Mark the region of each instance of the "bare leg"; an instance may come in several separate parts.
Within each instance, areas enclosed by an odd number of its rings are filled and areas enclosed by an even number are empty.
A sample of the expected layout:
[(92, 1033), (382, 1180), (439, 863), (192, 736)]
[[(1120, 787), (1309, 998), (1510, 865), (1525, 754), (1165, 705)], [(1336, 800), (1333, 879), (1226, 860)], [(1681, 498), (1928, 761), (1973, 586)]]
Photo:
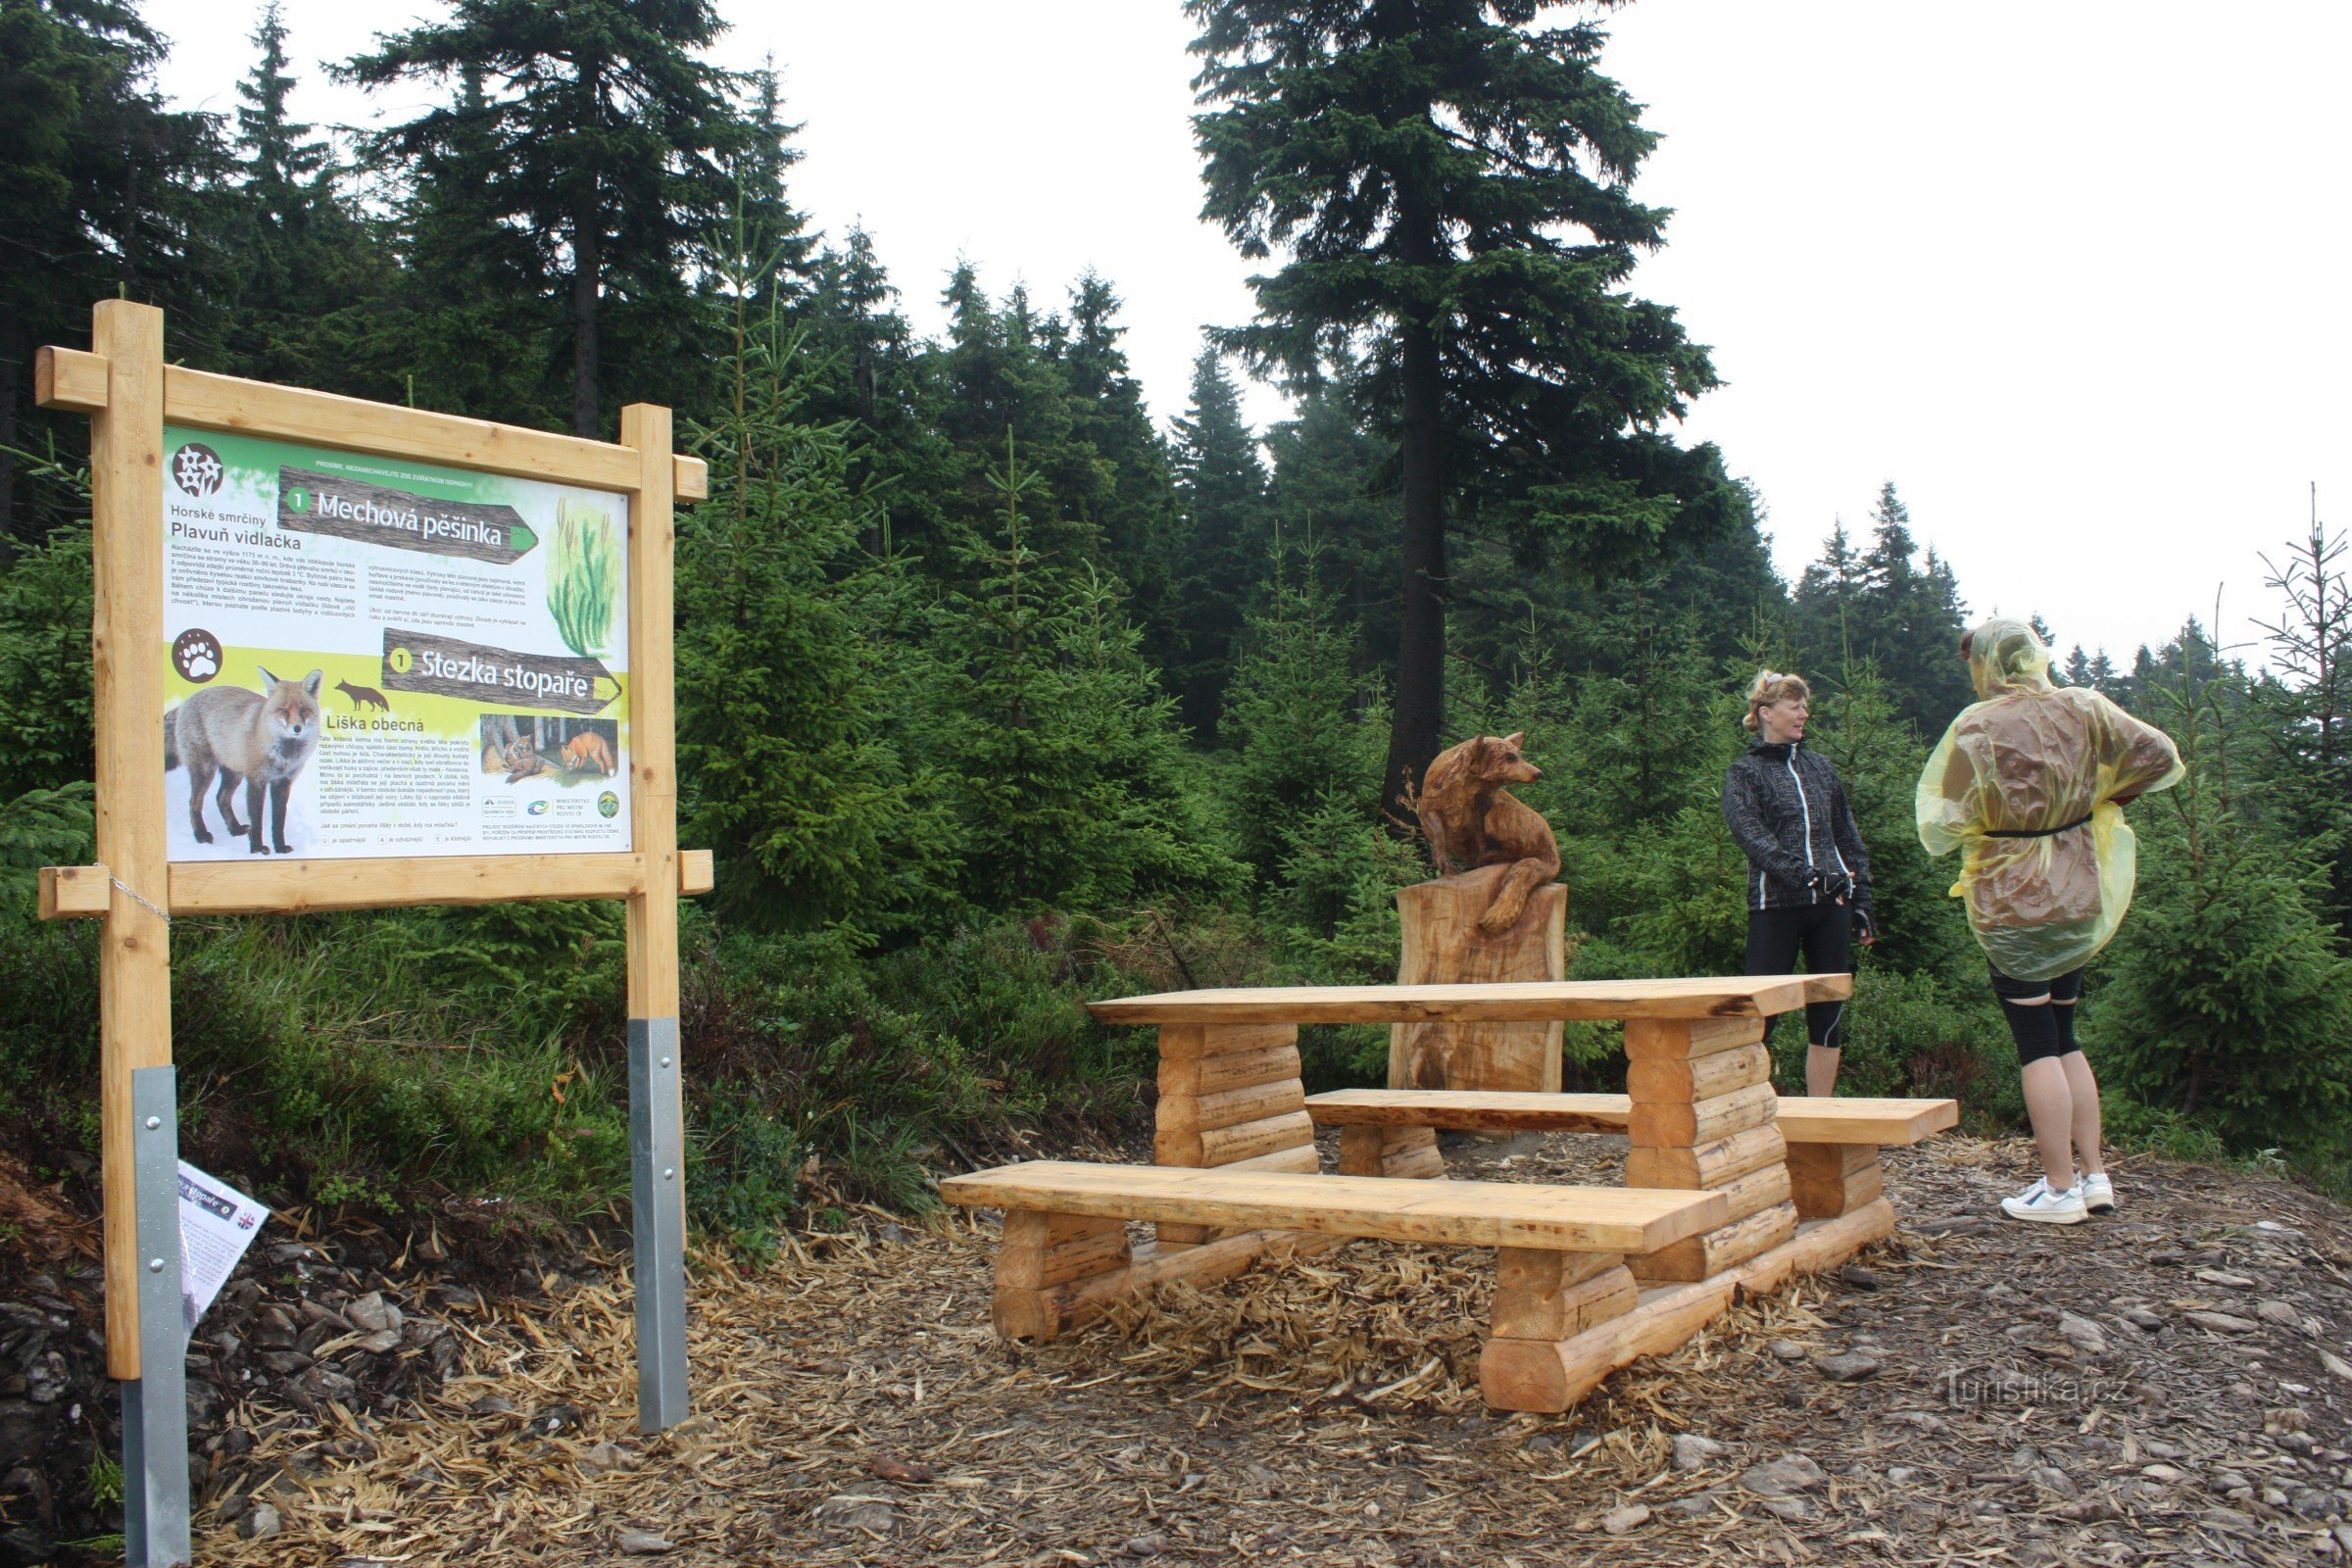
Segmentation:
[(2068, 1073), (2057, 1058), (2046, 1057), (2025, 1064), (2021, 1073), (2025, 1101), (2044, 1167), (2045, 1178), (2054, 1192), (2062, 1192), (2075, 1185), (2072, 1150), (2074, 1107)]
[(2085, 1055), (2078, 1050), (2056, 1059), (2065, 1074), (2071, 1102), (2071, 1142), (2080, 1154), (2082, 1169), (2091, 1174), (2103, 1174), (2101, 1106), (2097, 1082)]
[(1828, 1098), (1833, 1096), (1841, 1059), (1841, 1049), (1809, 1044), (1805, 1067), (1806, 1095), (1816, 1098)]

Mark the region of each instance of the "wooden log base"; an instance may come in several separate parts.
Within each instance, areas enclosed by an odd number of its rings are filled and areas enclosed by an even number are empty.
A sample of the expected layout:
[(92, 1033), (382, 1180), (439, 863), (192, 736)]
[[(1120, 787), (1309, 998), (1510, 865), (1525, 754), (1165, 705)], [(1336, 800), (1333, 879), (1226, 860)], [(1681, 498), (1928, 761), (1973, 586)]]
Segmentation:
[(1351, 1126), (1342, 1128), (1340, 1173), (1405, 1179), (1434, 1179), (1444, 1177), (1445, 1169), (1434, 1129), (1375, 1126)]
[(1706, 1234), (1679, 1242), (1633, 1259), (1630, 1264), (1637, 1278), (1649, 1282), (1706, 1280), (1791, 1238), (1799, 1220), (1792, 1202), (1782, 1200)]
[(1730, 1221), (1736, 1222), (1791, 1198), (1791, 1177), (1788, 1166), (1777, 1162), (1765, 1165), (1744, 1175), (1720, 1184), (1714, 1189), (1726, 1197)]
[[(1302, 1107), (1286, 1113), (1217, 1129), (1175, 1127), (1154, 1132), (1154, 1163), (1165, 1166), (1225, 1167), (1257, 1156), (1312, 1144), (1314, 1122)], [(1162, 1102), (1163, 1113), (1169, 1107)]]
[(1730, 1181), (1767, 1165), (1783, 1162), (1788, 1145), (1779, 1125), (1767, 1124), (1691, 1148), (1628, 1149), (1626, 1180), (1630, 1187), (1701, 1188), (1720, 1189)]
[[(1397, 890), (1400, 926), (1401, 985), (1556, 982), (1565, 978), (1565, 887), (1555, 884), (1533, 889), (1518, 922), (1500, 933), (1487, 934), (1478, 925), (1511, 867), (1497, 864)], [(1429, 1023), (1401, 1023), (1392, 1026), (1388, 1080), (1391, 1088), (1557, 1091), (1561, 1085), (1563, 1024), (1557, 1020), (1523, 1022), (1451, 1020)]]
[(1768, 1081), (1699, 1102), (1631, 1102), (1627, 1129), (1629, 1144), (1635, 1148), (1690, 1148), (1776, 1121), (1779, 1100)]
[(1155, 1111), (1155, 1132), (1161, 1136), (1215, 1132), (1273, 1117), (1291, 1115), (1304, 1110), (1304, 1091), (1296, 1074), (1276, 1081), (1199, 1094), (1161, 1094)]
[(1791, 1197), (1802, 1219), (1827, 1219), (1849, 1213), (1883, 1197), (1884, 1181), (1877, 1146), (1849, 1146), (1789, 1144), (1787, 1167), (1791, 1178)]
[(1278, 1045), (1221, 1054), (1163, 1060), (1158, 1067), (1157, 1088), (1161, 1097), (1209, 1095), (1299, 1078), (1301, 1063), (1296, 1045)]
[(1558, 1342), (1631, 1309), (1638, 1300), (1639, 1285), (1620, 1257), (1610, 1254), (1569, 1254), (1532, 1250), (1504, 1249), (1498, 1251), (1497, 1282), (1491, 1314), (1491, 1342), (1513, 1340)]
[(1740, 1294), (1759, 1295), (1776, 1291), (1792, 1276), (1836, 1267), (1872, 1243), (1892, 1235), (1896, 1223), (1891, 1205), (1883, 1199), (1840, 1218), (1802, 1225), (1795, 1236), (1707, 1280), (1647, 1288), (1632, 1309), (1561, 1342), (1492, 1341), (1481, 1360), (1481, 1388), (1490, 1408), (1556, 1414), (1573, 1406), (1615, 1372), (1643, 1356), (1671, 1352), (1734, 1303)]
[(1271, 1262), (1304, 1258), (1346, 1244), (1345, 1237), (1267, 1230), (1230, 1233), (1197, 1246), (1176, 1248), (1147, 1246), (1134, 1251), (1128, 1265), (1039, 1290), (998, 1289), (992, 1304), (992, 1321), (1003, 1338), (1046, 1342), (1098, 1318), (1118, 1302), (1160, 1285), (1180, 1281), (1201, 1286), (1228, 1279), (1263, 1260)]
[(1004, 1241), (996, 1259), (996, 1282), (999, 1289), (1035, 1290), (1125, 1266), (1129, 1256), (1125, 1222), (1114, 1219), (1035, 1211), (1015, 1211), (1004, 1216)]
[(1771, 1058), (1767, 1048), (1759, 1042), (1697, 1057), (1638, 1059), (1629, 1064), (1628, 1093), (1633, 1102), (1701, 1102), (1770, 1081)]
[(1652, 1017), (1628, 1017), (1625, 1026), (1625, 1045), (1629, 1061), (1685, 1060), (1707, 1056), (1764, 1041), (1766, 1019), (1760, 1017), (1724, 1017), (1699, 1019)]
[(1285, 1023), (1170, 1023), (1161, 1026), (1158, 1039), (1159, 1058), (1162, 1063), (1246, 1053), (1297, 1043), (1297, 1025)]

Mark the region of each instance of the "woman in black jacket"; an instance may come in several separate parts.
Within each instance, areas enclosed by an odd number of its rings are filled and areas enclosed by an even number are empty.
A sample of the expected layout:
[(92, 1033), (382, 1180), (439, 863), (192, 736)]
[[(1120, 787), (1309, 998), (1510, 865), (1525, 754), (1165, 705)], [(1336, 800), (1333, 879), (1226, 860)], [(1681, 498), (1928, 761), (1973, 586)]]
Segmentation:
[[(1849, 972), (1854, 941), (1866, 946), (1875, 940), (1867, 857), (1837, 770), (1829, 760), (1802, 749), (1810, 690), (1799, 676), (1765, 669), (1752, 682), (1744, 725), (1758, 737), (1729, 770), (1721, 799), (1725, 818), (1750, 865), (1747, 892), (1749, 918), (1744, 972), (1750, 975), (1792, 973), (1800, 948), (1812, 973)], [(1809, 1004), (1806, 1094), (1818, 1097), (1833, 1095), (1840, 1056), (1844, 1002)]]

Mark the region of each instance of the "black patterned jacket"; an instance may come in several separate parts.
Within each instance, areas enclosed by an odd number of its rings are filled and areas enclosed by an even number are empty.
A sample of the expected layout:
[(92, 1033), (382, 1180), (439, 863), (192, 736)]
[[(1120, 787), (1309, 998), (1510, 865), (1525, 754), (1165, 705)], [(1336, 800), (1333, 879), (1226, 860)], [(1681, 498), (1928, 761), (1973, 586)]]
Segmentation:
[(1837, 770), (1830, 761), (1797, 746), (1758, 743), (1731, 764), (1723, 790), (1722, 808), (1731, 832), (1750, 862), (1746, 902), (1750, 910), (1823, 903), (1831, 896), (1812, 884), (1812, 872), (1845, 872), (1854, 882), (1853, 907), (1867, 917), (1872, 907), (1867, 856)]

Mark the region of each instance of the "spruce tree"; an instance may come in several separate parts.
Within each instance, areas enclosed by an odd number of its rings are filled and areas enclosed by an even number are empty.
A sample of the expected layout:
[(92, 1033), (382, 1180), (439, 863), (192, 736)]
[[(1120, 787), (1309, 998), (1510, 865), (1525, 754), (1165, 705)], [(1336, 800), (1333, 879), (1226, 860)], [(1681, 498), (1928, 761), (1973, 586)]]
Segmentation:
[(1169, 594), (1177, 527), (1177, 501), (1166, 443), (1153, 426), (1120, 342), (1127, 329), (1115, 319), (1123, 303), (1108, 280), (1090, 270), (1070, 289), (1066, 336), (1054, 354), (1072, 401), (1074, 438), (1090, 448), (1105, 485), (1084, 505), (1102, 544), (1102, 560), (1125, 583), (1128, 612), (1142, 629), (1146, 657), (1164, 669), (1175, 650), (1177, 626)]
[[(92, 300), (120, 295), (174, 307), (208, 300), (220, 279), (218, 259), (207, 247), (203, 188), (222, 168), (219, 126), (213, 116), (168, 109), (152, 81), (165, 42), (126, 0), (10, 0), (0, 12), (0, 554), (12, 550), (32, 511), (19, 505), (20, 453), (58, 440), (69, 457), (83, 450), (87, 420), (37, 412), (32, 403), (32, 352), (42, 345), (86, 343)], [(174, 353), (202, 353), (207, 347), (206, 313), (190, 312), (175, 330)], [(56, 513), (43, 512), (42, 526), (74, 514), (62, 495)]]
[(471, 66), (459, 71), (453, 114), (442, 135), (414, 154), (393, 220), (401, 266), (391, 298), (368, 302), (348, 334), (355, 360), (366, 362), (397, 397), (420, 407), (523, 424), (562, 424), (568, 405), (568, 387), (555, 372), (559, 324), (541, 303), (546, 281), (540, 250), (528, 229), (503, 216), (502, 171), (482, 71)]
[(1806, 567), (1792, 596), (1793, 639), (1799, 671), (1817, 679), (1863, 660), (1873, 664), (1897, 714), (1926, 734), (1936, 734), (1974, 698), (1966, 668), (1957, 656), (1958, 639), (1965, 627), (1965, 610), (1952, 569), (1931, 549), (1923, 555), (1910, 529), (1911, 515), (1891, 481), (1886, 481), (1873, 507), (1870, 544), (1858, 552), (1841, 522), (1834, 526), (1820, 559)]
[(792, 205), (787, 189), (788, 172), (806, 156), (792, 141), (802, 127), (783, 120), (780, 80), (771, 55), (748, 79), (748, 100), (742, 132), (726, 162), (737, 204), (734, 221), (737, 232), (758, 240), (762, 266), (752, 282), (763, 302), (768, 295), (796, 301), (809, 286), (818, 237), (808, 230), (808, 216)]
[(1394, 719), (1381, 792), (1392, 809), (1434, 756), (1445, 724), (1448, 522), (1467, 514), (1563, 546), (1586, 561), (1646, 554), (1681, 513), (1668, 481), (1686, 461), (1656, 429), (1715, 379), (1707, 357), (1666, 310), (1624, 291), (1638, 256), (1662, 242), (1665, 214), (1635, 202), (1628, 187), (1654, 143), (1631, 96), (1597, 69), (1603, 34), (1593, 25), (1539, 26), (1540, 0), (1187, 0), (1202, 61), (1196, 130), (1208, 192), (1204, 210), (1251, 259), (1287, 252), (1280, 270), (1254, 278), (1261, 318), (1221, 340), (1306, 382), (1339, 365), (1360, 366), (1363, 402), (1397, 445), (1403, 531)]
[(940, 604), (932, 636), (943, 665), (925, 755), (947, 769), (963, 837), (963, 896), (977, 908), (1018, 910), (1102, 908), (1153, 893), (1230, 892), (1242, 879), (1241, 868), (1210, 844), (1205, 813), (1187, 782), (1171, 701), (1158, 693), (1121, 606), (1116, 582), (1089, 562), (1058, 560), (1033, 547), (1039, 528), (1034, 510), (1053, 506), (1043, 475), (1026, 466), (1017, 437), (1005, 436), (1003, 459), (987, 474), (1000, 502), (993, 526), (967, 535), (959, 548), (961, 578)]
[(228, 277), (222, 361), (227, 368), (244, 376), (369, 397), (399, 397), (406, 388), (359, 346), (380, 328), (384, 303), (399, 287), (385, 223), (366, 218), (338, 187), (343, 173), (330, 143), (291, 115), (290, 95), (298, 79), (290, 73), (280, 7), (274, 0), (263, 12), (252, 39), (258, 58), (239, 86), (232, 185), (220, 195), (226, 214), (220, 237)]
[(704, 378), (695, 337), (702, 318), (688, 283), (688, 263), (730, 215), (733, 193), (723, 166), (744, 137), (725, 74), (698, 58), (724, 27), (712, 0), (457, 0), (447, 20), (377, 37), (377, 49), (346, 62), (339, 74), (371, 89), (418, 80), (452, 84), (477, 79), (483, 92), (470, 106), (444, 104), (376, 135), (373, 146), (400, 161), (427, 160), (468, 137), (478, 144), (483, 193), (498, 220), (523, 224), (546, 259), (540, 291), (558, 311), (570, 367), (568, 423), (576, 435), (603, 435), (608, 356), (631, 365), (630, 395), (689, 403)]
[(1353, 664), (1359, 671), (1393, 670), (1401, 608), (1396, 592), (1400, 524), (1392, 473), (1394, 447), (1361, 427), (1337, 388), (1312, 391), (1300, 400), (1296, 418), (1275, 424), (1266, 435), (1272, 463), (1267, 496), (1274, 526), (1286, 537), (1316, 539), (1323, 579), (1337, 597), (1343, 616), (1357, 629)]
[(2261, 623), (2273, 651), (2275, 675), (2262, 689), (2276, 774), (2275, 805), (2289, 835), (2328, 867), (2328, 907), (2339, 920), (2352, 915), (2352, 586), (2343, 567), (2346, 546), (2341, 534), (2329, 534), (2317, 516), (2316, 492), (2309, 533), (2276, 563), (2266, 556), (2267, 582), (2281, 598), (2278, 617)]
[(2134, 903), (2112, 950), (2112, 980), (2088, 999), (2083, 1023), (2117, 1086), (2143, 1103), (2173, 1110), (2210, 1127), (2237, 1152), (2277, 1147), (2340, 1154), (2352, 1091), (2352, 965), (2338, 950), (2338, 933), (2317, 909), (2326, 880), (2300, 844), (2260, 824), (2244, 790), (2249, 701), (2241, 672), (2215, 662), (2194, 623), (2152, 664), (2141, 692), (2143, 714), (2172, 733), (2188, 770), (2181, 782), (2132, 809), (2142, 852)]
[(1235, 645), (1267, 553), (1267, 473), (1254, 435), (1242, 416), (1239, 395), (1216, 348), (1204, 347), (1195, 363), (1188, 413), (1174, 421), (1173, 466), (1184, 527), (1173, 598), (1181, 642), (1165, 672), (1186, 722), (1199, 736), (1215, 737), (1227, 682), (1234, 670)]
[(715, 890), (717, 906), (736, 921), (768, 929), (840, 927), (867, 935), (889, 935), (951, 905), (960, 838), (943, 804), (943, 778), (923, 764), (906, 735), (923, 684), (935, 673), (908, 635), (919, 610), (901, 563), (862, 550), (875, 504), (854, 489), (849, 425), (810, 423), (805, 402), (815, 376), (774, 295), (755, 277), (774, 255), (739, 256), (728, 281), (725, 328), (732, 345), (716, 417), (692, 433), (711, 466), (711, 498), (683, 514), (678, 537), (678, 738), (684, 829), (731, 850)]
[(1318, 553), (1311, 537), (1294, 546), (1279, 537), (1267, 543), (1264, 594), (1248, 619), (1232, 667), (1219, 733), (1234, 754), (1219, 778), (1232, 832), (1242, 858), (1269, 883), (1293, 845), (1290, 835), (1327, 793), (1356, 799), (1376, 781), (1381, 757), (1359, 726), (1358, 684), (1349, 667), (1351, 634), (1319, 572)]

